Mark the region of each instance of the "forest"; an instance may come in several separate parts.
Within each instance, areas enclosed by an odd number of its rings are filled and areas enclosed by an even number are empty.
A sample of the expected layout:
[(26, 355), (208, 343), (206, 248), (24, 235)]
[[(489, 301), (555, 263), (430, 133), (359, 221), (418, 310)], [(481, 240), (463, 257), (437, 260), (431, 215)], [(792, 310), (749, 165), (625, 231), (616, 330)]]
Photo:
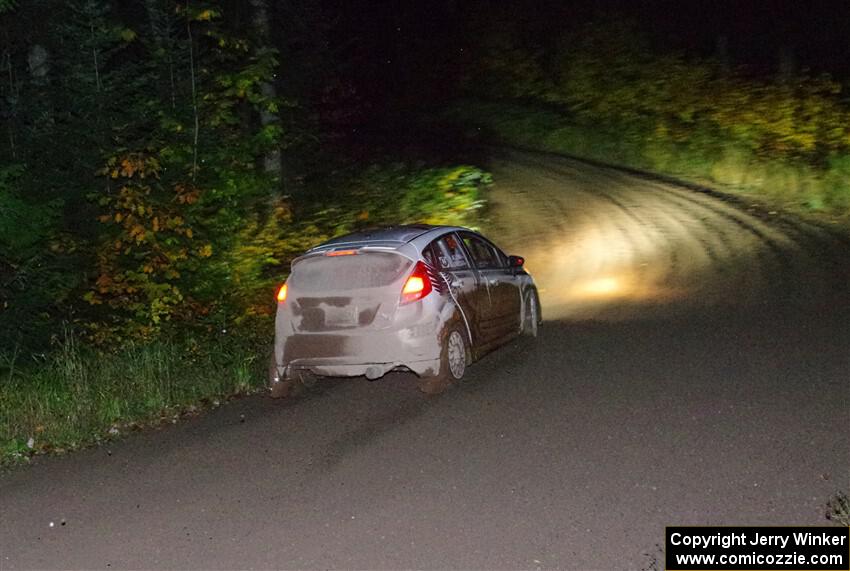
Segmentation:
[(617, 2), (610, 10), (588, 1), (542, 11), (521, 0), (499, 4), (443, 0), (427, 3), (237, 0), (0, 0), (0, 456), (7, 459), (75, 448), (150, 423), (168, 422), (236, 395), (262, 390), (271, 337), (275, 288), (286, 276), (288, 261), (316, 242), (355, 228), (417, 221), (477, 226), (486, 220), (486, 189), (492, 182), (477, 146), (496, 143), (561, 152), (710, 185), (832, 223), (846, 224), (850, 215), (850, 107), (845, 95), (846, 71), (778, 42), (775, 50), (756, 53), (718, 33), (676, 42)]

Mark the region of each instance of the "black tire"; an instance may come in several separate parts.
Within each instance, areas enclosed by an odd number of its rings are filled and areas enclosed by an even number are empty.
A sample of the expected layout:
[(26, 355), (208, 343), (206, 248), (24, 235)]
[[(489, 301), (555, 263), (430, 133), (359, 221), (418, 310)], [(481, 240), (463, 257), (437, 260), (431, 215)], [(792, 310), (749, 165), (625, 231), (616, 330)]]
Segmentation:
[(521, 334), (527, 336), (536, 338), (539, 333), (539, 326), (541, 322), (539, 300), (536, 289), (529, 289), (525, 296), (523, 308), (521, 330)]
[(304, 386), (299, 378), (281, 378), (278, 372), (274, 355), (273, 353), (270, 360), (268, 376), (271, 398), (278, 399), (295, 397), (303, 392)]
[(319, 381), (319, 376), (314, 374), (309, 370), (300, 370), (297, 372), (297, 376), (304, 388), (309, 389), (314, 388)]
[(419, 389), (426, 394), (438, 394), (446, 390), (454, 383), (459, 383), (464, 376), (469, 359), (469, 350), (465, 331), (455, 324), (447, 328), (443, 336), (439, 372), (435, 375), (421, 378), (419, 384)]
[(291, 379), (284, 380), (281, 380), (271, 385), (270, 396), (275, 399), (290, 398), (294, 397), (301, 393), (302, 389), (302, 385), (298, 381)]

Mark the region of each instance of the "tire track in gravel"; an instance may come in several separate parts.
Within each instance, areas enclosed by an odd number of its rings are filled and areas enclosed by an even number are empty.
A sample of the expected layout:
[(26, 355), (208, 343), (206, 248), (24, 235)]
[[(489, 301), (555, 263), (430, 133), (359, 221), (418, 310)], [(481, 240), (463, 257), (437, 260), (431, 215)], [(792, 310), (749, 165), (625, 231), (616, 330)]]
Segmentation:
[(848, 271), (840, 266), (844, 244), (827, 230), (801, 220), (748, 208), (737, 198), (722, 199), (716, 195), (569, 158), (507, 150), (499, 155), (494, 168), (495, 184), (491, 197), (494, 215), (490, 230), (508, 249), (525, 255), (532, 273), (537, 277), (547, 317), (620, 318), (654, 309), (666, 312), (721, 305), (756, 305), (781, 299), (801, 303), (846, 291)]
[[(777, 272), (777, 277), (784, 280), (804, 272), (819, 272), (818, 278), (834, 279), (833, 287), (845, 288), (848, 276), (846, 268), (838, 268), (836, 262), (846, 255), (850, 248), (847, 238), (824, 226), (780, 214), (774, 211), (763, 211), (751, 207), (744, 210), (745, 203), (741, 197), (721, 196), (711, 191), (660, 183), (646, 176), (636, 177), (649, 183), (646, 189), (660, 193), (661, 197), (685, 207), (692, 204), (705, 208), (736, 224), (754, 234), (766, 244), (780, 266)], [(599, 175), (621, 181), (627, 186), (633, 186), (636, 179), (633, 174), (603, 168)], [(719, 236), (726, 236), (722, 231)]]
[[(739, 285), (743, 291), (758, 291), (766, 285), (765, 277), (772, 266), (779, 276), (786, 276), (789, 269), (786, 257), (774, 238), (764, 231), (711, 203), (707, 204), (690, 196), (677, 194), (676, 189), (665, 189), (650, 185), (640, 191), (653, 194), (655, 205), (681, 231), (673, 235), (678, 237), (679, 242), (668, 246), (698, 257), (705, 254), (709, 260), (701, 265), (733, 279), (743, 278)], [(735, 254), (735, 243), (746, 239), (746, 233), (752, 234), (756, 260), (761, 265), (758, 272), (729, 271), (729, 262), (740, 261)], [(626, 192), (635, 192), (628, 187), (635, 182), (617, 176), (616, 180)], [(727, 257), (718, 256), (716, 242), (724, 243), (727, 247)], [(730, 222), (744, 233), (731, 232)], [(611, 177), (617, 174), (608, 172), (601, 175)], [(692, 247), (682, 248), (687, 240)], [(732, 289), (730, 284), (725, 284), (725, 289)], [(758, 248), (762, 243), (766, 248)], [(686, 267), (686, 275), (691, 274)]]

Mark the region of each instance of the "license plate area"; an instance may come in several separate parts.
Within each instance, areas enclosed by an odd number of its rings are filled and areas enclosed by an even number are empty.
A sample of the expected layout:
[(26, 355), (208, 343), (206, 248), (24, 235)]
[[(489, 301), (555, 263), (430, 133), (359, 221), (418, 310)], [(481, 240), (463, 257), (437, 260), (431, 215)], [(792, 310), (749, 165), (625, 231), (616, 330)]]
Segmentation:
[(358, 324), (358, 311), (356, 306), (338, 307), (324, 307), (324, 325), (331, 327), (351, 327)]

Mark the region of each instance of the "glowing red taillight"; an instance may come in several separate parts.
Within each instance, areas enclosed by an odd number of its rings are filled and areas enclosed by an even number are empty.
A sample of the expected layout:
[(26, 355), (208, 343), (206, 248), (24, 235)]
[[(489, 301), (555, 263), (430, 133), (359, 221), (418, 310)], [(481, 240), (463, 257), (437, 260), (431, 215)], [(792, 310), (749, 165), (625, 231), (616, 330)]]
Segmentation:
[(284, 283), (280, 288), (277, 293), (276, 298), (279, 303), (285, 302), (287, 295), (288, 287), (286, 283)]
[(417, 294), (421, 293), (425, 288), (424, 281), (421, 277), (417, 276), (411, 276), (407, 281), (404, 288), (402, 293), (406, 295)]
[(412, 273), (405, 282), (401, 296), (401, 304), (409, 303), (420, 300), (429, 294), (432, 290), (432, 285), (428, 275), (424, 264), (420, 261), (416, 265)]

